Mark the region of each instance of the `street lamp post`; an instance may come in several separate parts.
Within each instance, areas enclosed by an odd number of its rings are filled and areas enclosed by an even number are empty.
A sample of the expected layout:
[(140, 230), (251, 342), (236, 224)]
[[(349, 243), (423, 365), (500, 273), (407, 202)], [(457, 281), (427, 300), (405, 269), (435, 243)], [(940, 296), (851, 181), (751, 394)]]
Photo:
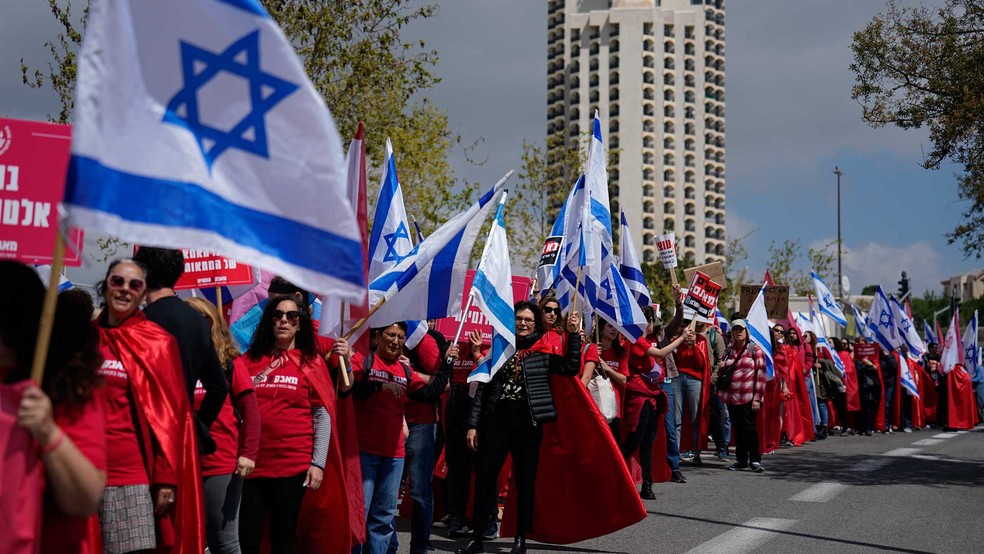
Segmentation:
[(843, 300), (842, 255), (841, 222), (841, 177), (843, 173), (836, 165), (833, 173), (837, 176), (837, 247), (838, 269), (838, 284), (839, 298)]

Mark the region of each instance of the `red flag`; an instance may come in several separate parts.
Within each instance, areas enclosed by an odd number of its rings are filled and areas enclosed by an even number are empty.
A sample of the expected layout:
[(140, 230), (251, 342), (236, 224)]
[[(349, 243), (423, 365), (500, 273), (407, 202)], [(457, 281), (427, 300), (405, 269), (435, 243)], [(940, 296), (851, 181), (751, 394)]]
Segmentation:
[(942, 344), (945, 338), (945, 334), (944, 336), (938, 321), (934, 317), (934, 323), (936, 331), (936, 335), (938, 344), (942, 349)]
[(796, 325), (794, 316), (791, 312), (791, 310), (787, 308), (787, 315), (789, 327), (796, 330), (797, 335), (800, 337), (803, 335), (802, 330)]
[(767, 286), (774, 286), (775, 282), (772, 277), (768, 269), (767, 269), (765, 273), (764, 280), (764, 285)]

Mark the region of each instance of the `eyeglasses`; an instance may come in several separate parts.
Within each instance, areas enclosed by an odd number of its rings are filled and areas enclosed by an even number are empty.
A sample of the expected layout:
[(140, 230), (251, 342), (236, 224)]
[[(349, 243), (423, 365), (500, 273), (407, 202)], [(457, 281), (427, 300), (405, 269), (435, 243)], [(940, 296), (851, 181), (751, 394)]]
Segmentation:
[(535, 323), (535, 319), (531, 318), (517, 317), (515, 319), (516, 323), (533, 324)]
[(113, 289), (119, 289), (128, 288), (132, 293), (139, 294), (144, 291), (146, 285), (144, 280), (140, 279), (128, 279), (121, 275), (115, 274), (111, 274), (106, 281), (108, 286)]
[(560, 315), (562, 310), (558, 307), (544, 307), (542, 310), (544, 314), (555, 314)]
[(299, 322), (300, 316), (300, 312), (295, 310), (287, 311), (277, 310), (272, 311), (272, 320), (276, 322), (281, 320), (285, 316), (287, 317), (289, 324), (295, 325)]

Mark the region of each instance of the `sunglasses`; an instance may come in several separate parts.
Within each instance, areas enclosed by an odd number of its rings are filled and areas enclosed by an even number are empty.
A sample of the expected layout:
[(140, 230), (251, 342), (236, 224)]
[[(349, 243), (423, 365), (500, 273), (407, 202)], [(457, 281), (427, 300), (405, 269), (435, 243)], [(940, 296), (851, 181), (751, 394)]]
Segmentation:
[(274, 322), (279, 321), (285, 316), (286, 316), (290, 324), (295, 325), (299, 322), (300, 316), (300, 312), (295, 310), (287, 311), (278, 310), (274, 310), (271, 315)]
[(558, 307), (554, 308), (555, 307), (544, 307), (542, 310), (544, 314), (555, 314), (560, 315), (562, 310)]
[(121, 289), (128, 288), (132, 293), (139, 294), (143, 292), (146, 286), (145, 281), (141, 279), (128, 279), (123, 276), (116, 274), (111, 274), (106, 281), (108, 286), (113, 289)]

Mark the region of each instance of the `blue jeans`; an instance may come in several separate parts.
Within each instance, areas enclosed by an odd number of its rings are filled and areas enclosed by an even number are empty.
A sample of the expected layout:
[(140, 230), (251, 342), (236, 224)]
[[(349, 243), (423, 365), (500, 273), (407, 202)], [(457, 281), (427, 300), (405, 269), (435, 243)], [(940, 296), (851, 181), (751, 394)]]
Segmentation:
[(819, 419), (820, 423), (818, 424), (824, 426), (828, 425), (828, 413), (827, 406), (825, 401), (818, 402)]
[(702, 383), (699, 379), (681, 372), (679, 376), (673, 379), (671, 383), (673, 390), (673, 404), (674, 420), (677, 432), (678, 442), (683, 423), (683, 408), (686, 401), (688, 413), (692, 433), (691, 447), (695, 453), (699, 453), (700, 413), (700, 407)]
[(895, 384), (892, 384), (885, 386), (885, 423), (884, 430), (887, 431), (890, 429), (892, 422), (891, 406), (894, 399)]
[(813, 375), (813, 370), (811, 369), (809, 375), (806, 380), (807, 390), (808, 396), (811, 404), (814, 426), (819, 425), (827, 425), (827, 417), (825, 416), (821, 417), (821, 413), (819, 408), (819, 404), (824, 404), (826, 403), (819, 402), (816, 396)]
[[(666, 459), (671, 471), (679, 471), (680, 467), (679, 436), (678, 430), (674, 418), (674, 410), (668, 409), (664, 419), (665, 424), (667, 447), (667, 452)], [(673, 386), (672, 381), (670, 383), (664, 382), (660, 385), (667, 397), (667, 406), (674, 406), (674, 399)]]
[(367, 526), (366, 541), (361, 550), (362, 554), (385, 554), (389, 548), (391, 539), (394, 532), (393, 521), (397, 512), (397, 504), (404, 463), (404, 459), (378, 456), (361, 451), (360, 455)]
[(435, 455), (436, 424), (409, 424), (409, 435), (405, 442), (406, 454), (406, 463), (409, 467), (409, 493), (413, 502), (413, 512), (411, 520), (411, 537), (410, 550), (411, 554), (425, 553), (429, 550), (433, 513), (433, 474), (436, 462)]
[(715, 446), (719, 453), (727, 453), (731, 437), (731, 426), (730, 417), (725, 403), (719, 398), (716, 387), (712, 387), (710, 397), (711, 430), (712, 436), (715, 442)]

